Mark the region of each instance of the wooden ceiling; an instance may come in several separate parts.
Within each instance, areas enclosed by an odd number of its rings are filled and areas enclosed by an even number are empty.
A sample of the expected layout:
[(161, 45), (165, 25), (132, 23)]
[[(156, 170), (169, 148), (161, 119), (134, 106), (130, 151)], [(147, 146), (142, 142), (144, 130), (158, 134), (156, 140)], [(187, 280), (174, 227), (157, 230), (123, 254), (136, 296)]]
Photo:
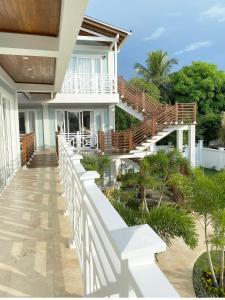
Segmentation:
[(2, 67), (16, 83), (24, 83), (47, 84), (54, 84), (55, 70), (55, 66), (56, 62), (55, 58), (47, 57), (37, 57), (31, 56), (25, 57), (17, 55), (0, 55), (0, 64)]
[(60, 16), (61, 4), (61, 0), (4, 0), (0, 0), (0, 32), (9, 32), (29, 34), (43, 35), (50, 36), (58, 36), (59, 32)]

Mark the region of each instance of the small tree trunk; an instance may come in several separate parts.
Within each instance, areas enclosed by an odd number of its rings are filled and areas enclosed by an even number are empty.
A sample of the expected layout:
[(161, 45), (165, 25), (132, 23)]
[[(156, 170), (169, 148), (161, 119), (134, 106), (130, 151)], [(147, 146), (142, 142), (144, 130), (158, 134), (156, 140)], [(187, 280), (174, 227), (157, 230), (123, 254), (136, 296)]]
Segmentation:
[(208, 242), (207, 229), (207, 220), (205, 215), (204, 220), (204, 230), (206, 246), (206, 250), (208, 258), (209, 267), (212, 274), (213, 280), (215, 287), (219, 287), (215, 274), (213, 265), (211, 257), (211, 255)]
[(160, 197), (157, 207), (157, 209), (160, 207), (162, 200), (164, 192), (164, 191), (166, 184), (166, 179), (165, 177), (163, 184), (160, 195)]
[(221, 253), (220, 269), (220, 287), (223, 288), (224, 288), (224, 248), (223, 246)]
[[(145, 188), (143, 184), (142, 185), (142, 181), (141, 179), (140, 186), (140, 191), (142, 206), (143, 211), (149, 212), (148, 207), (146, 200), (145, 193)], [(144, 178), (144, 174), (143, 169), (140, 165), (140, 175), (142, 179)]]

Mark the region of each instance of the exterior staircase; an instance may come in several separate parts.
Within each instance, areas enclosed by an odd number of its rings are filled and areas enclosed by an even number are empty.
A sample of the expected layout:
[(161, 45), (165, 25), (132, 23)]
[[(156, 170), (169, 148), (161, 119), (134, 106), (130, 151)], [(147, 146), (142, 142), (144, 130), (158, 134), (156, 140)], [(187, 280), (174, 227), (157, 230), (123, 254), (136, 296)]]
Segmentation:
[(113, 131), (109, 133), (99, 132), (98, 141), (98, 148), (102, 153), (117, 154), (133, 154), (132, 157), (137, 157), (145, 155), (144, 151), (148, 155), (154, 152), (154, 147), (156, 143), (177, 129), (178, 125), (189, 125), (196, 124), (196, 103), (177, 103), (174, 105), (163, 104), (132, 84), (119, 77), (118, 80), (118, 91), (121, 100), (118, 106), (131, 114), (142, 122), (134, 128), (122, 131)]

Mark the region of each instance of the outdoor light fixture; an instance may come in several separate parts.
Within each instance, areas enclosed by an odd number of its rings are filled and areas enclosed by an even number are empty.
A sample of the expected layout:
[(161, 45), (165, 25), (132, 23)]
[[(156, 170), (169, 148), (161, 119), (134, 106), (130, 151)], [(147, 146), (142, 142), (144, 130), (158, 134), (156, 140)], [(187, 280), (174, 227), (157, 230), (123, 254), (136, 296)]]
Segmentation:
[(25, 56), (23, 56), (22, 59), (24, 60), (28, 60), (29, 58)]
[(30, 71), (34, 70), (31, 68), (26, 69), (29, 71)]

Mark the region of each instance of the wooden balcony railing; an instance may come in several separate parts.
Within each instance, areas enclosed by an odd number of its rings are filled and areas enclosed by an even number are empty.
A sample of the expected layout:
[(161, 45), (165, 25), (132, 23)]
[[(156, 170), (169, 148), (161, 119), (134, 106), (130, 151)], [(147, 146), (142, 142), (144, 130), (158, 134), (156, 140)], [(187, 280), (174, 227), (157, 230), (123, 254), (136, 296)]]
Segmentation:
[(24, 134), (20, 135), (21, 153), (21, 162), (22, 166), (26, 165), (29, 161), (31, 157), (34, 152), (35, 148), (35, 140), (34, 133), (30, 133), (28, 134)]

